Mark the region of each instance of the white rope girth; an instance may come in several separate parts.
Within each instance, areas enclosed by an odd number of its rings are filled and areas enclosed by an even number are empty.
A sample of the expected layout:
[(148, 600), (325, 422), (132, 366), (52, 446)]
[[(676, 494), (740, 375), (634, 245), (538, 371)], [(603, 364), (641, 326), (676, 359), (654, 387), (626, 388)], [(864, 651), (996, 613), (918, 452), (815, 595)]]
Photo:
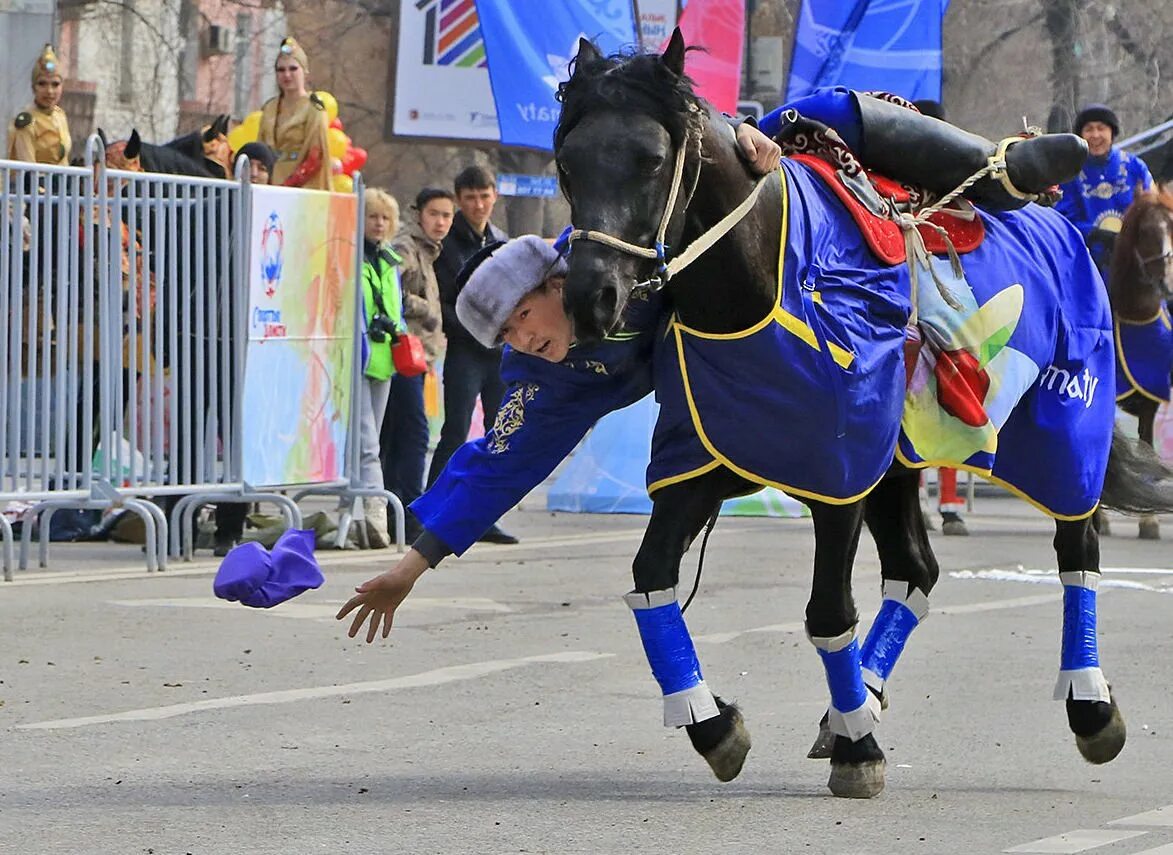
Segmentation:
[[(641, 247), (600, 231), (581, 229), (573, 230), (567, 239), (571, 245), (577, 240), (594, 241), (633, 256), (662, 262), (656, 274), (648, 283), (653, 290), (659, 290), (671, 279), (703, 254), (743, 219), (754, 206), (762, 188), (771, 173), (762, 176), (742, 203), (696, 239), (681, 254), (666, 262), (665, 236), (677, 202), (684, 171), (686, 156), (694, 136), (690, 131), (676, 153), (673, 177), (668, 199), (658, 230), (654, 247)], [(686, 209), (699, 182), (700, 167), (698, 167), (696, 180), (685, 204)]]

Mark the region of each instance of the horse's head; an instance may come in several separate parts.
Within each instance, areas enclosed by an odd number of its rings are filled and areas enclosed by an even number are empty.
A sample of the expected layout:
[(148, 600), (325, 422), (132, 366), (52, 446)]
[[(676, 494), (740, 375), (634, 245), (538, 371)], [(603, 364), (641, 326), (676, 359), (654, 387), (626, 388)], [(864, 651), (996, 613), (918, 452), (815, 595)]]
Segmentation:
[(224, 114), (217, 117), (214, 122), (202, 129), (201, 134), (202, 154), (204, 159), (223, 171), (225, 177), (230, 177), (232, 170), (232, 150), (227, 138), (229, 116)]
[(581, 39), (571, 78), (558, 87), (562, 110), (555, 136), (555, 152), (561, 187), (571, 206), (574, 246), (564, 291), (566, 308), (574, 320), (576, 337), (583, 340), (599, 339), (616, 325), (634, 286), (653, 279), (663, 264), (663, 245), (677, 245), (684, 231), (684, 211), (700, 170), (699, 145), (706, 114), (683, 72), (685, 50), (683, 39), (677, 29), (662, 56), (603, 57), (590, 42)]
[(1166, 189), (1161, 188), (1152, 192), (1138, 193), (1125, 215), (1114, 247), (1110, 279), (1114, 309), (1124, 317), (1131, 317), (1126, 307), (1133, 306), (1137, 313), (1150, 317), (1159, 301), (1173, 299), (1173, 195)]
[[(144, 172), (141, 160), (141, 138), (135, 128), (127, 140), (105, 144), (105, 161), (108, 168), (134, 172)], [(105, 143), (105, 135), (99, 130), (100, 135)]]

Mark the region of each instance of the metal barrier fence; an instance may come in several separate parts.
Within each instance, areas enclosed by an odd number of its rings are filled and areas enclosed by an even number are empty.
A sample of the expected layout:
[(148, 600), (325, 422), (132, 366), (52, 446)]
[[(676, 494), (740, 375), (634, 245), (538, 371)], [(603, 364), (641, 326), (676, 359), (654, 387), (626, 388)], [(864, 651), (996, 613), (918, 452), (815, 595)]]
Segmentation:
[[(195, 510), (209, 501), (276, 502), (290, 526), (301, 525), (296, 502), (268, 487), (242, 481), (242, 380), (246, 361), (250, 198), (246, 162), (241, 182), (106, 169), (101, 141), (92, 136), (87, 145), (87, 167), (69, 168), (0, 161), (0, 317), (0, 470), (0, 501), (37, 502), (22, 518), (20, 567), (26, 567), (34, 520), (40, 523), (40, 565), (47, 565), (51, 516), (57, 509), (122, 507), (140, 516), (145, 527), (147, 570), (163, 569), (169, 554), (191, 556)], [(303, 486), (306, 492), (330, 492), (358, 504), (359, 496), (389, 493), (362, 489), (356, 480), (359, 421), (355, 416), (352, 404), (344, 480)], [(5, 579), (11, 579), (14, 550), (12, 526), (0, 516)], [(358, 401), (362, 367), (354, 366), (351, 401)], [(403, 509), (395, 500), (397, 540), (402, 546)], [(361, 284), (362, 216), (359, 212), (357, 278)]]

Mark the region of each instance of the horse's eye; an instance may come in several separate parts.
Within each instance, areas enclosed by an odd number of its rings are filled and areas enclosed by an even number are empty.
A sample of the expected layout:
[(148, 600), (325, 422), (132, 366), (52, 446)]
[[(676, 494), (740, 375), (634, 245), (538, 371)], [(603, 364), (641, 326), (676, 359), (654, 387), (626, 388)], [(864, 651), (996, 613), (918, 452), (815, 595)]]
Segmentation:
[(653, 174), (658, 171), (664, 163), (664, 157), (657, 155), (643, 155), (638, 158), (637, 163), (639, 169), (642, 173), (649, 174)]

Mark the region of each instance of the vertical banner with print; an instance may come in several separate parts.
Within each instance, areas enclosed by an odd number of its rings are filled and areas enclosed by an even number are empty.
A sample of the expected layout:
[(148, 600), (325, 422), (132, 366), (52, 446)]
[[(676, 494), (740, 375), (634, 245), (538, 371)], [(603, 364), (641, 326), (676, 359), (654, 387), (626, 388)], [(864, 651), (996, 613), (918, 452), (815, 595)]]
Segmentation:
[(476, 4), (488, 59), (489, 70), (502, 144), (552, 151), (554, 129), (561, 110), (555, 98), (559, 84), (569, 78), (568, 65), (577, 54), (579, 38), (591, 39), (605, 55), (637, 45), (635, 15), (631, 0), (564, 0), (555, 4), (545, 0), (477, 0)]
[(731, 114), (735, 114), (740, 93), (745, 31), (745, 0), (689, 0), (683, 5), (678, 24), (687, 46), (699, 46), (705, 50), (690, 52), (686, 58), (685, 72), (694, 80), (697, 93), (710, 102), (719, 110)]
[(496, 110), (490, 85), (485, 46), (474, 0), (404, 0), (399, 4), (400, 14), (392, 127), (394, 135), (494, 141), (499, 139)]
[(352, 370), (357, 302), (355, 259), (357, 250), (357, 200), (356, 196), (278, 187), (254, 187), (252, 194), (247, 346), (243, 393), (243, 479), (256, 487), (327, 482), (344, 478), (344, 459), (350, 418)]
[(884, 90), (911, 100), (926, 99), (941, 100), (942, 22), (949, 0), (853, 0), (849, 2), (821, 2), (817, 0), (802, 0), (785, 100), (793, 100), (821, 87), (840, 85), (859, 90)]

